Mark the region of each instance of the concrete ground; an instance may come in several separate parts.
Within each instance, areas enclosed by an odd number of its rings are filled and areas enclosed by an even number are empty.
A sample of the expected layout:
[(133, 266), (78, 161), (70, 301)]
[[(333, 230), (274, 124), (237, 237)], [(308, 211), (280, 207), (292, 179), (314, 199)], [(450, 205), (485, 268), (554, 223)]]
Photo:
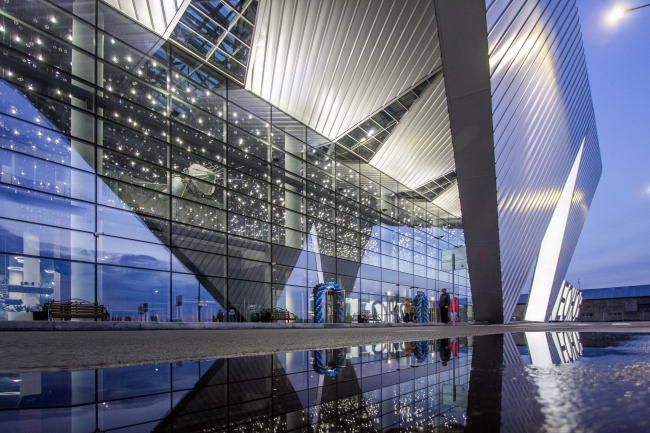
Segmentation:
[(530, 331), (631, 332), (650, 332), (650, 322), (610, 323), (519, 323), (503, 325), (414, 326), (366, 327), (247, 329), (187, 329), (169, 330), (107, 331), (103, 330), (58, 332), (44, 331), (0, 331), (0, 373), (122, 367), (123, 366), (254, 355), (306, 350), (327, 349), (359, 345), (422, 340), (501, 333)]

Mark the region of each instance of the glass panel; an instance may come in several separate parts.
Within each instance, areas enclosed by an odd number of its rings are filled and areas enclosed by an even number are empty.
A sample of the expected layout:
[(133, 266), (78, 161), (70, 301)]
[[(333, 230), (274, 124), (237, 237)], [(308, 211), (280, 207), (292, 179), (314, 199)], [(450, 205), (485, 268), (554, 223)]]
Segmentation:
[(12, 152), (0, 149), (0, 181), (5, 183), (50, 193), (62, 196), (88, 201), (94, 201), (94, 175), (81, 171)]
[(251, 322), (256, 316), (259, 322), (259, 316), (263, 310), (271, 307), (272, 299), (270, 284), (259, 282), (254, 282), (238, 280), (228, 280), (228, 321), (237, 322)]
[(92, 172), (94, 166), (93, 149), (87, 145), (75, 140), (71, 147), (67, 138), (58, 132), (4, 115), (0, 115), (0, 147), (54, 162)]
[(243, 83), (244, 79), (245, 79), (246, 69), (243, 65), (234, 60), (222, 51), (216, 48), (213, 55), (207, 60), (210, 62), (221, 68), (225, 71), (229, 73), (235, 78), (239, 80)]
[(226, 321), (226, 289), (227, 285), (225, 279), (217, 278), (202, 278), (199, 296), (200, 300), (199, 308), (200, 310), (200, 320), (207, 322), (222, 322)]
[[(0, 299), (4, 308), (0, 309), (0, 320), (26, 320), (25, 313), (41, 308), (48, 302), (52, 300), (65, 300), (73, 298), (83, 299), (91, 302), (95, 301), (95, 265), (93, 264), (11, 255), (0, 254)], [(26, 243), (31, 241), (31, 235), (25, 237)], [(31, 246), (38, 246), (38, 238)]]
[(168, 163), (167, 149), (168, 145), (150, 137), (107, 121), (99, 121), (99, 125), (98, 130), (102, 133), (99, 139), (101, 144), (105, 147), (121, 153), (135, 157), (151, 163), (167, 167)]
[(174, 29), (170, 37), (178, 42), (183, 46), (194, 52), (200, 56), (205, 58), (213, 46), (206, 40), (181, 23), (179, 23)]
[(195, 227), (174, 223), (172, 225), (172, 245), (178, 247), (187, 248), (195, 250), (221, 254), (226, 254), (226, 238), (225, 234)]
[(110, 264), (143, 268), (161, 270), (170, 270), (170, 253), (168, 248), (162, 245), (159, 245), (108, 236), (99, 236), (97, 251), (98, 263), (105, 264)]
[(194, 225), (213, 230), (226, 231), (226, 213), (220, 210), (185, 200), (174, 198), (172, 200), (172, 220), (187, 224)]
[(166, 272), (101, 265), (98, 268), (98, 282), (97, 293), (98, 301), (104, 304), (110, 315), (112, 321), (170, 321), (170, 274)]
[(95, 222), (95, 206), (88, 203), (15, 187), (0, 184), (0, 216), (12, 219), (61, 227), (94, 232)]
[(93, 262), (95, 258), (94, 238), (92, 234), (88, 233), (68, 230), (16, 221), (0, 219), (0, 251), (12, 254), (26, 254), (36, 256)]
[[(100, 84), (104, 89), (115, 94), (153, 110), (163, 114), (167, 109), (167, 95), (159, 89), (166, 89), (163, 83), (157, 82), (153, 83), (158, 87), (152, 87), (137, 80), (132, 75), (105, 63), (100, 63), (100, 70), (102, 73)], [(136, 75), (143, 76), (144, 66), (135, 70)], [(113, 62), (117, 61), (115, 56)]]
[(274, 226), (272, 228), (272, 241), (274, 244), (281, 245), (298, 249), (302, 249), (304, 245), (305, 237), (304, 233), (299, 231), (292, 230), (285, 227)]
[[(227, 127), (223, 121), (201, 110), (194, 108), (187, 104), (180, 101), (175, 98), (172, 98), (172, 110), (171, 115), (178, 121), (211, 137), (223, 137)], [(213, 96), (216, 100), (219, 96)], [(177, 88), (176, 90), (180, 92)]]
[(167, 363), (161, 363), (159, 364), (150, 364), (138, 366), (132, 366), (120, 368), (104, 369), (98, 371), (98, 399), (104, 401), (117, 400), (115, 399), (134, 397), (150, 394), (162, 393), (171, 391), (171, 364)]
[(230, 6), (221, 1), (198, 1), (193, 3), (193, 6), (214, 20), (220, 25), (225, 28), (228, 28), (232, 20), (236, 18), (237, 14)]
[[(119, 68), (131, 74), (144, 82), (154, 86), (163, 91), (167, 91), (167, 71), (165, 67), (165, 59), (155, 54), (153, 57), (148, 57), (141, 52), (115, 38), (111, 35), (99, 32), (101, 48), (99, 56), (115, 68)], [(144, 50), (149, 51), (152, 46), (148, 46)], [(138, 28), (142, 31), (142, 26)]]
[(234, 26), (230, 29), (231, 33), (241, 40), (246, 44), (250, 46), (252, 40), (254, 29), (252, 25), (247, 22), (243, 20), (237, 20)]
[(306, 141), (307, 137), (307, 127), (291, 117), (285, 113), (279, 110), (272, 106), (272, 122), (274, 126), (288, 133), (302, 141)]
[(187, 8), (180, 21), (189, 28), (193, 30), (215, 45), (220, 37), (225, 31), (224, 29), (215, 23), (206, 16), (199, 12), (191, 6)]
[[(216, 95), (203, 87), (198, 85), (193, 81), (186, 79), (184, 75), (174, 72), (172, 75), (172, 83), (171, 92), (177, 97), (206, 111), (215, 116), (221, 117), (225, 117), (226, 109), (226, 100)], [(214, 86), (217, 83), (207, 83)], [(203, 78), (199, 75), (198, 79)], [(217, 87), (215, 90), (219, 90)]]
[(248, 46), (237, 39), (233, 35), (229, 33), (225, 37), (222, 42), (219, 46), (220, 49), (228, 54), (235, 59), (244, 64), (247, 64), (250, 50)]
[(226, 97), (226, 79), (223, 77), (212, 68), (190, 55), (186, 53), (181, 49), (172, 46), (173, 56), (171, 60), (172, 68), (176, 71), (188, 78), (198, 85), (211, 91), (223, 97)]
[(226, 256), (184, 249), (174, 248), (172, 251), (173, 255), (172, 266), (172, 271), (178, 272), (191, 273), (197, 275), (201, 275), (226, 277)]
[(162, 192), (168, 192), (168, 171), (161, 167), (144, 162), (140, 160), (121, 153), (105, 150), (98, 152), (98, 174), (132, 184)]
[(98, 184), (98, 203), (115, 208), (147, 214), (164, 218), (169, 218), (169, 198), (167, 195), (135, 186), (108, 179), (102, 179)]
[(274, 286), (273, 291), (273, 306), (277, 308), (282, 308), (296, 315), (296, 323), (308, 322), (310, 315), (309, 316), (308, 305), (309, 297), (308, 292), (303, 286), (299, 287), (285, 285), (280, 287)]
[(103, 234), (121, 237), (125, 237), (137, 240), (154, 243), (161, 242), (168, 245), (170, 237), (168, 221), (141, 215), (138, 215), (134, 213), (106, 207), (97, 206), (97, 226), (98, 232)]
[(237, 235), (268, 242), (270, 241), (269, 224), (261, 221), (252, 219), (233, 214), (229, 216), (228, 225), (228, 232)]

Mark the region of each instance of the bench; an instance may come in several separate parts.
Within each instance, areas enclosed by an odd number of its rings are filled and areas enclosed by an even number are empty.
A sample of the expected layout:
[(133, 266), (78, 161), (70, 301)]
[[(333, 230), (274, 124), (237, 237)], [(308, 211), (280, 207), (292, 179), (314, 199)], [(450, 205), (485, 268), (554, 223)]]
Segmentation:
[(273, 308), (271, 309), (263, 310), (260, 317), (261, 322), (284, 321), (293, 321), (295, 322), (297, 318), (295, 314), (291, 313), (287, 310), (279, 308)]
[(46, 304), (48, 313), (50, 319), (64, 319), (62, 320), (77, 318), (95, 319), (108, 320), (109, 313), (104, 306), (95, 302), (91, 302), (80, 299), (71, 299), (64, 301), (52, 301)]
[(356, 314), (358, 323), (366, 323), (375, 322), (376, 324), (380, 320), (376, 317), (377, 316), (369, 311), (363, 311), (363, 312)]

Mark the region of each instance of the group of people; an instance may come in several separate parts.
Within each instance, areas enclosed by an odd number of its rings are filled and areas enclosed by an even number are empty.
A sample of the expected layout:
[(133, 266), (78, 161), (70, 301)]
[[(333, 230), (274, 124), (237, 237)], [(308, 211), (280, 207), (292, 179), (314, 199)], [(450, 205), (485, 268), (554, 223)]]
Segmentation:
[(406, 298), (404, 304), (404, 318), (403, 318), (405, 323), (411, 323), (415, 322), (415, 317), (416, 309), (415, 305), (411, 304), (410, 299), (411, 298)]
[[(454, 307), (450, 295), (446, 292), (446, 288), (443, 288), (438, 305), (440, 312), (441, 323), (448, 324), (450, 320), (450, 309), (452, 312)], [(411, 323), (415, 322), (416, 312), (416, 307), (411, 302), (410, 298), (406, 298), (404, 304), (404, 312), (403, 321), (406, 323)], [(396, 323), (399, 322), (399, 306), (395, 305), (392, 311)]]

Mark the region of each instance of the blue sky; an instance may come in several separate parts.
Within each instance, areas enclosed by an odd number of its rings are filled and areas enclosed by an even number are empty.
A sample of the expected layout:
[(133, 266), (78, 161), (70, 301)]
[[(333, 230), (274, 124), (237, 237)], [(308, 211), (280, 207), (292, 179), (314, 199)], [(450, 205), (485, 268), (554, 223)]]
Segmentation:
[(650, 0), (577, 0), (581, 23), (603, 163), (603, 173), (565, 280), (577, 286), (579, 278), (581, 289), (646, 284), (650, 284), (650, 67), (650, 7), (628, 13), (615, 26), (607, 23), (605, 17), (615, 6), (632, 7), (648, 4)]

